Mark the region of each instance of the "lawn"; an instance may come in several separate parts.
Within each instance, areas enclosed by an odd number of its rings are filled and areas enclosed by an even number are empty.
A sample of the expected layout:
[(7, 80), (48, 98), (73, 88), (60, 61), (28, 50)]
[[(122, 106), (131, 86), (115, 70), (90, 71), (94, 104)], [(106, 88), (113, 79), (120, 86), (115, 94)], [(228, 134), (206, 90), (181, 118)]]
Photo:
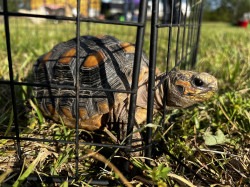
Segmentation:
[[(212, 185), (246, 186), (250, 185), (250, 100), (250, 29), (239, 28), (226, 23), (203, 23), (199, 48), (198, 61), (194, 69), (201, 71), (206, 71), (217, 77), (219, 84), (219, 92), (209, 101), (189, 109), (172, 111), (166, 116), (165, 125), (154, 137), (155, 143), (155, 156), (152, 161), (152, 166), (148, 166), (138, 158), (132, 158), (131, 162), (138, 171), (137, 177), (127, 179), (138, 186), (157, 184), (161, 186), (177, 185), (181, 186), (185, 184), (189, 186), (202, 184), (206, 183)], [(13, 183), (17, 186), (21, 186), (25, 179), (33, 173), (43, 176), (51, 175), (56, 176), (74, 176), (75, 170), (74, 144), (59, 144), (44, 142), (21, 141), (24, 160), (21, 171), (18, 170), (19, 166), (15, 159), (16, 152), (13, 140), (0, 139), (0, 182), (7, 186)], [(49, 22), (39, 25), (35, 25), (26, 20), (20, 19), (12, 19), (10, 24), (14, 80), (22, 81), (32, 81), (32, 66), (36, 59), (59, 42), (75, 37), (75, 24)], [(15, 86), (18, 117), (20, 125), (21, 137), (30, 138), (49, 138), (60, 141), (70, 140), (74, 141), (74, 130), (44, 119), (40, 114), (33, 100), (29, 99), (31, 95), (31, 88), (24, 86)], [(86, 182), (95, 174), (99, 178), (118, 180), (121, 176), (114, 166), (107, 164), (107, 160), (100, 155), (94, 155), (92, 151), (97, 151), (96, 146), (80, 145), (79, 158), (80, 162), (78, 166), (81, 175), (80, 182), (83, 186), (87, 186)], [(0, 83), (0, 130), (0, 135), (15, 136), (13, 128), (13, 114), (10, 93), (10, 88), (6, 85)], [(81, 25), (81, 34), (96, 34), (109, 33), (123, 40), (131, 42), (135, 40), (135, 29), (130, 27), (123, 27), (122, 31), (115, 26), (106, 26), (102, 25), (96, 26), (87, 23)], [(0, 76), (1, 80), (9, 80), (8, 65), (6, 50), (4, 27), (0, 24), (0, 55), (1, 63)], [(149, 41), (145, 39), (145, 49), (148, 53)], [(65, 181), (62, 185), (66, 186), (72, 182)], [(80, 132), (87, 134), (91, 137), (94, 133)], [(154, 124), (158, 125), (158, 118), (156, 117)], [(161, 69), (162, 65), (159, 60), (157, 64)], [(146, 29), (146, 36), (149, 36), (149, 29)], [(179, 161), (185, 163), (188, 168), (182, 165)], [(34, 184), (30, 181), (27, 185)], [(157, 59), (163, 59), (160, 55)], [(46, 181), (42, 184), (46, 187)], [(99, 164), (103, 162), (108, 165)]]

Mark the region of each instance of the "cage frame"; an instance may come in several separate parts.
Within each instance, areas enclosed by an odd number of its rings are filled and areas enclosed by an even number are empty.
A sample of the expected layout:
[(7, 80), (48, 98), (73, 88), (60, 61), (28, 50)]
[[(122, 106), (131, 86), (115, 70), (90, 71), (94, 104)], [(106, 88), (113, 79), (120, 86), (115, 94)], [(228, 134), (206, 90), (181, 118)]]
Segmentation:
[[(77, 40), (76, 49), (76, 63), (79, 67), (80, 53), (80, 23), (83, 22), (101, 24), (110, 24), (131, 26), (137, 28), (135, 48), (135, 54), (133, 74), (131, 90), (127, 91), (119, 90), (118, 91), (128, 93), (131, 95), (130, 100), (128, 120), (127, 135), (132, 133), (135, 120), (135, 113), (138, 85), (138, 81), (140, 69), (140, 64), (143, 48), (143, 44), (144, 40), (147, 17), (146, 13), (147, 9), (147, 0), (140, 0), (138, 22), (126, 22), (103, 20), (95, 20), (88, 18), (80, 18), (80, 8), (81, 0), (77, 0), (77, 14), (76, 18), (63, 16), (45, 15), (32, 14), (12, 12), (8, 10), (8, 0), (2, 0), (3, 4), (3, 12), (0, 11), (0, 16), (3, 16), (4, 20), (5, 33), (7, 54), (9, 70), (9, 80), (0, 80), (0, 84), (10, 85), (14, 121), (15, 137), (4, 136), (0, 136), (0, 139), (10, 139), (16, 141), (17, 154), (21, 162), (22, 159), (21, 141), (53, 142), (55, 140), (32, 138), (28, 138), (20, 137), (20, 131), (18, 123), (17, 105), (15, 98), (15, 85), (36, 86), (42, 86), (38, 84), (26, 82), (18, 82), (13, 79), (14, 75), (13, 70), (13, 64), (10, 39), (11, 39), (9, 17), (25, 17), (42, 18), (54, 20), (64, 20), (76, 22), (76, 36)], [(159, 23), (159, 4), (160, 0), (152, 1), (152, 9), (150, 31), (149, 70), (148, 92), (147, 115), (147, 123), (153, 123), (153, 100), (156, 87), (154, 83), (156, 64), (157, 53), (158, 35), (159, 29), (164, 28), (169, 28), (169, 36), (172, 35), (172, 28), (177, 27), (178, 29), (177, 38), (181, 37), (179, 30), (182, 26), (185, 29), (191, 25), (186, 24), (186, 19), (184, 19), (184, 23), (181, 23), (179, 14), (178, 23)], [(196, 11), (197, 16), (192, 19), (198, 18), (197, 20), (193, 20), (194, 25), (190, 24), (198, 30), (194, 31), (191, 28), (191, 32), (196, 32), (196, 34), (190, 33), (189, 32), (188, 37), (193, 37), (195, 34), (195, 38), (187, 39), (189, 42), (193, 41), (193, 50), (191, 56), (191, 67), (194, 67), (197, 60), (197, 55), (198, 51), (203, 8), (203, 2), (202, 0)], [(70, 143), (76, 146), (75, 158), (76, 162), (75, 174), (75, 178), (69, 178), (69, 181), (79, 178), (78, 168), (79, 144), (79, 126), (78, 124), (79, 120), (76, 120), (76, 126), (75, 141), (66, 141), (62, 140), (58, 143)], [(145, 156), (150, 158), (152, 155), (152, 148), (153, 144), (152, 139), (152, 128), (147, 127), (145, 146), (143, 148), (145, 151)], [(124, 149), (129, 152), (137, 151), (132, 148), (132, 135), (126, 140), (126, 145), (112, 145), (112, 147)], [(76, 66), (76, 100), (79, 100), (79, 90), (82, 89), (79, 83), (79, 68)], [(171, 41), (169, 41), (167, 47), (167, 66), (165, 72), (168, 73), (170, 68), (169, 55), (170, 55)], [(50, 182), (63, 182), (64, 178), (52, 176), (43, 180)], [(89, 184), (96, 185), (108, 185), (109, 181), (94, 180)], [(92, 145), (102, 147), (109, 147), (110, 145), (101, 144), (89, 142), (84, 142), (85, 145)], [(27, 180), (34, 181), (39, 180), (38, 176), (30, 175)], [(178, 48), (177, 46), (175, 67), (180, 66), (183, 60), (177, 62)], [(76, 102), (76, 119), (79, 119), (78, 102)], [(174, 6), (172, 5), (171, 15), (170, 19), (173, 20), (173, 12)], [(186, 55), (182, 54), (182, 57), (187, 58), (187, 50)], [(174, 155), (170, 155), (175, 159), (180, 162)], [(150, 164), (149, 160), (145, 160), (146, 164)], [(118, 90), (107, 90), (108, 91), (113, 92)], [(166, 114), (166, 111), (164, 111), (163, 118)], [(183, 41), (182, 48), (184, 45), (184, 39)], [(184, 53), (184, 49), (182, 49), (182, 53)]]

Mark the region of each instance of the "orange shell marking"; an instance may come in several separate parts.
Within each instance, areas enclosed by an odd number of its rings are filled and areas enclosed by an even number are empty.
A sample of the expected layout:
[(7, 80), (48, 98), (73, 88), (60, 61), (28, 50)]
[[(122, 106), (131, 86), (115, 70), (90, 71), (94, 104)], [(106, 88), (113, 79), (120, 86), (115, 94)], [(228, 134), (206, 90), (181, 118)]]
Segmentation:
[(63, 54), (62, 55), (59, 60), (58, 62), (64, 64), (69, 64), (72, 58), (75, 57), (76, 53), (76, 49), (75, 48), (71, 48), (71, 49), (67, 51)]
[(51, 59), (49, 59), (52, 53), (53, 52), (47, 52), (49, 53), (45, 54), (42, 60), (42, 62), (46, 63), (46, 62), (50, 60)]
[(53, 104), (48, 104), (46, 105), (48, 112), (49, 110), (50, 115), (52, 116), (56, 114), (57, 114), (57, 113), (55, 109), (52, 105)]
[(87, 110), (82, 108), (80, 108), (79, 111), (79, 117), (83, 120), (85, 120), (88, 116)]
[(121, 46), (125, 52), (130, 53), (134, 53), (135, 52), (135, 48), (131, 43), (125, 42), (120, 44), (122, 45)]
[(61, 109), (63, 113), (67, 118), (72, 119), (73, 119), (72, 113), (71, 112), (68, 108), (64, 107), (61, 108)]
[(98, 105), (99, 111), (104, 114), (109, 112), (109, 110), (110, 110), (107, 102), (100, 102)]
[(103, 62), (104, 58), (104, 56), (103, 52), (99, 51), (96, 51), (96, 52), (89, 55), (85, 61), (83, 65), (85, 67), (92, 67), (96, 66), (102, 62)]

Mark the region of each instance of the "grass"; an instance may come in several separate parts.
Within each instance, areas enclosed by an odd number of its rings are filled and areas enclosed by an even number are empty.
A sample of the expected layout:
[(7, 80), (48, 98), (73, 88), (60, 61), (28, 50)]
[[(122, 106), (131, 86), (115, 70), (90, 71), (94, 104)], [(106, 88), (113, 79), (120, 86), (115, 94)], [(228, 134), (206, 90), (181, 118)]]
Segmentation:
[[(153, 166), (148, 166), (138, 158), (132, 158), (131, 162), (135, 170), (139, 170), (134, 178), (127, 177), (133, 185), (142, 186), (149, 186), (153, 184), (160, 186), (178, 185), (183, 186), (201, 185), (201, 178), (210, 185), (250, 186), (250, 154), (249, 150), (250, 140), (250, 57), (250, 30), (239, 28), (223, 23), (205, 23), (202, 28), (197, 67), (197, 71), (205, 71), (217, 76), (219, 84), (219, 92), (210, 101), (186, 110), (175, 110), (166, 116), (165, 124), (155, 135), (154, 157), (151, 161)], [(25, 183), (28, 187), (36, 184), (24, 180), (32, 174), (36, 174), (40, 177), (52, 175), (73, 177), (75, 173), (75, 159), (79, 159), (79, 172), (81, 176), (77, 184), (88, 186), (87, 182), (93, 175), (99, 178), (106, 178), (118, 181), (122, 176), (111, 166), (107, 164), (110, 160), (97, 154), (89, 154), (95, 152), (104, 152), (94, 146), (80, 145), (79, 158), (75, 158), (75, 145), (71, 144), (25, 141), (21, 141), (22, 150), (24, 161), (23, 163), (17, 163), (17, 155), (13, 140), (0, 139), (0, 182), (5, 186), (20, 186)], [(23, 81), (32, 81), (31, 74), (32, 65), (39, 56), (49, 50), (57, 43), (75, 37), (74, 24), (66, 23), (55, 24), (51, 22), (46, 22), (41, 25), (34, 25), (23, 19), (11, 19), (11, 39), (14, 76), (14, 80)], [(46, 138), (60, 141), (66, 140), (75, 141), (73, 129), (69, 129), (63, 125), (47, 121), (42, 117), (33, 100), (28, 100), (31, 95), (31, 88), (24, 86), (15, 86), (18, 118), (22, 137)], [(15, 136), (13, 121), (13, 113), (9, 86), (0, 84), (0, 135)], [(129, 27), (108, 26), (100, 25), (82, 24), (82, 34), (89, 33), (95, 35), (106, 33), (111, 33), (118, 38), (131, 42), (135, 41), (135, 29), (132, 33)], [(1, 23), (0, 28), (0, 55), (1, 63), (0, 76), (1, 80), (9, 80), (4, 28)], [(162, 67), (161, 60), (166, 47), (166, 42), (159, 43), (158, 67)], [(91, 138), (96, 135), (92, 132), (87, 132), (80, 130), (81, 136)], [(191, 169), (186, 168), (170, 155), (174, 155)], [(73, 183), (69, 179), (60, 185), (67, 186)], [(166, 40), (166, 33), (161, 30), (159, 36)], [(145, 49), (148, 53), (149, 42), (145, 40)], [(190, 169), (196, 172), (200, 177), (195, 176)], [(156, 117), (154, 124), (158, 125), (159, 121)], [(42, 186), (48, 186), (44, 181)], [(145, 33), (149, 35), (149, 28)], [(20, 164), (23, 168), (20, 172)]]

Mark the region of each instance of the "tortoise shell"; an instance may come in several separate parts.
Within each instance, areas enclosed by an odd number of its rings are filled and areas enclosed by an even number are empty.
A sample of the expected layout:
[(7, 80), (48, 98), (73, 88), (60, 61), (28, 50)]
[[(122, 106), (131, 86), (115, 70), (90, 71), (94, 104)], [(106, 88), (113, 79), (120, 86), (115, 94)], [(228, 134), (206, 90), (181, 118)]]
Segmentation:
[[(135, 49), (134, 45), (130, 43), (120, 41), (114, 37), (108, 36), (97, 37), (91, 36), (80, 36), (80, 45), (79, 78), (80, 88), (79, 95), (79, 99), (77, 102), (75, 88), (76, 82), (76, 39), (74, 39), (58, 44), (49, 52), (40, 57), (34, 65), (35, 82), (42, 85), (35, 87), (34, 91), (39, 106), (44, 115), (50, 117), (56, 121), (63, 120), (66, 125), (75, 127), (76, 109), (76, 102), (79, 103), (79, 127), (90, 130), (99, 129), (103, 122), (109, 120), (112, 112), (120, 111), (120, 116), (127, 117), (121, 108), (126, 108), (125, 104), (130, 94), (118, 92), (122, 90), (130, 90), (131, 88)], [(143, 84), (147, 78), (148, 70), (148, 60), (144, 52), (141, 59), (141, 65), (139, 81), (139, 85)]]

